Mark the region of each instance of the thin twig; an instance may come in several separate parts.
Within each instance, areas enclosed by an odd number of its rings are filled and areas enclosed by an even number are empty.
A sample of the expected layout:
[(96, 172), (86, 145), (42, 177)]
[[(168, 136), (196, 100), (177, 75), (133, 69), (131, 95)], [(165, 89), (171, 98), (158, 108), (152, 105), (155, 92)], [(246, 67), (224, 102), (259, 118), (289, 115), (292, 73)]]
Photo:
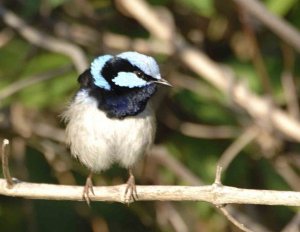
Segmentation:
[(200, 124), (187, 122), (183, 122), (180, 126), (180, 131), (185, 135), (197, 138), (218, 139), (226, 139), (234, 137), (238, 134), (234, 127), (232, 126), (223, 125), (215, 126)]
[(127, 36), (111, 33), (107, 33), (103, 34), (103, 42), (108, 49), (127, 50), (132, 50), (139, 51), (143, 53), (149, 54), (153, 53), (160, 54), (170, 55), (174, 52), (171, 45), (166, 43), (162, 43), (161, 41), (150, 39), (151, 40), (141, 39), (134, 39), (130, 38)]
[(229, 139), (237, 137), (239, 133), (238, 134), (238, 129), (233, 126), (227, 125), (209, 125), (189, 122), (180, 120), (178, 117), (167, 108), (166, 110), (165, 108), (165, 114), (160, 119), (166, 126), (174, 130), (180, 131), (184, 135), (196, 138), (209, 139)]
[(281, 231), (282, 232), (294, 232), (299, 231), (300, 225), (300, 213), (298, 212), (292, 219)]
[(62, 143), (66, 142), (65, 141), (65, 133), (63, 129), (58, 127), (52, 126), (54, 125), (47, 124), (43, 122), (34, 122), (36, 123), (32, 123), (32, 129), (33, 133), (43, 138), (45, 138), (56, 141)]
[(273, 14), (268, 10), (266, 8), (262, 3), (256, 0), (232, 0), (235, 2), (240, 5), (251, 14), (253, 15), (266, 25), (268, 27), (278, 36), (292, 46), (299, 52), (300, 52), (300, 35), (298, 31), (292, 26), (288, 23), (282, 19), (278, 17)]
[(2, 148), (1, 152), (2, 158), (2, 165), (3, 177), (4, 175), (6, 185), (4, 187), (12, 188), (14, 184), (12, 178), (10, 174), (9, 167), (7, 146), (9, 145), (9, 141), (8, 139), (4, 139), (2, 143)]
[(221, 156), (218, 162), (219, 165), (223, 167), (223, 170), (226, 170), (232, 161), (241, 150), (248, 144), (256, 138), (259, 132), (258, 128), (254, 126), (251, 127), (245, 130), (246, 131), (234, 141), (224, 152)]
[[(132, 0), (128, 1), (120, 0), (116, 0), (117, 6), (118, 7), (123, 10), (127, 11), (132, 17), (137, 18), (138, 18), (139, 22), (156, 35), (158, 35), (157, 37), (164, 41), (170, 42), (174, 38), (172, 38), (174, 31), (174, 27), (168, 22), (159, 17), (155, 10), (154, 12), (151, 7), (147, 2), (138, 0)], [(153, 18), (157, 18), (159, 23), (154, 23)], [(135, 9), (130, 9), (133, 5)]]
[(185, 232), (189, 231), (188, 226), (178, 211), (175, 207), (171, 202), (157, 202), (156, 212), (157, 216), (157, 220), (160, 225), (163, 226), (168, 222), (169, 222), (175, 232)]
[(300, 112), (298, 98), (295, 81), (294, 80), (291, 72), (287, 70), (282, 73), (281, 79), (283, 90), (287, 104), (287, 108), (291, 116), (292, 116), (296, 119), (299, 119)]
[(243, 26), (243, 30), (248, 43), (251, 48), (252, 52), (251, 54), (252, 62), (259, 78), (262, 86), (266, 94), (273, 99), (273, 93), (272, 86), (270, 80), (270, 76), (267, 70), (263, 56), (261, 52), (261, 50), (258, 43), (256, 34), (252, 25), (251, 25), (249, 13), (245, 9), (241, 7), (239, 10), (240, 20)]
[(168, 168), (169, 169), (177, 176), (188, 184), (191, 185), (204, 185), (204, 182), (202, 181), (187, 168), (179, 161), (177, 160), (170, 154), (169, 153), (165, 147), (159, 146), (154, 146), (151, 150), (151, 157), (153, 157), (163, 166)]
[(71, 68), (68, 64), (68, 66), (62, 67), (58, 69), (52, 70), (46, 72), (32, 77), (28, 79), (23, 79), (13, 83), (4, 89), (0, 91), (0, 101), (8, 97), (21, 90), (30, 86), (55, 77), (62, 75), (71, 70)]
[(221, 182), (222, 169), (222, 166), (218, 165), (216, 170), (216, 174), (214, 184), (219, 185), (223, 184)]
[(84, 53), (81, 48), (67, 41), (53, 37), (45, 33), (39, 31), (29, 25), (14, 13), (10, 11), (5, 9), (3, 5), (0, 5), (0, 15), (5, 23), (9, 26), (13, 28), (32, 44), (36, 45), (49, 50), (63, 54), (69, 57), (73, 62), (75, 67), (79, 73), (83, 72), (88, 66), (88, 62), (86, 57)]
[[(231, 88), (233, 101), (246, 110), (253, 117), (259, 121), (261, 121), (266, 118), (270, 118), (273, 127), (281, 132), (288, 137), (297, 141), (300, 141), (300, 123), (292, 118), (285, 112), (274, 106), (270, 116), (269, 104), (267, 100), (260, 97), (253, 93), (242, 83), (236, 82)], [(190, 68), (199, 75), (203, 77), (217, 88), (225, 94), (230, 87), (230, 78), (227, 73), (224, 72), (222, 68), (203, 53), (190, 45), (178, 34), (176, 35), (172, 34), (173, 41), (175, 41), (178, 57)], [(133, 0), (129, 1), (121, 0), (116, 0), (117, 3), (120, 4), (145, 27), (155, 36), (160, 39), (165, 40), (167, 37), (162, 35), (155, 30), (147, 25), (150, 23), (153, 25), (159, 25), (163, 32), (165, 30), (170, 32), (168, 28), (165, 28), (162, 20), (153, 13), (153, 9), (143, 1), (139, 0)], [(142, 7), (146, 4), (147, 6), (141, 11), (137, 11), (136, 6)], [(148, 23), (144, 23), (145, 19), (147, 19)]]
[[(203, 185), (203, 181), (197, 176), (192, 173), (188, 168), (184, 166), (182, 162), (177, 161), (164, 147), (158, 146), (154, 146), (154, 147), (151, 151), (151, 157), (154, 157), (162, 166), (167, 168), (171, 170), (177, 177), (191, 185)], [(255, 231), (266, 232), (270, 231), (269, 230), (260, 224), (255, 221), (250, 217), (246, 214), (241, 211), (238, 210), (234, 207), (230, 205), (226, 205), (226, 210), (230, 212), (230, 214), (235, 216), (237, 219), (235, 220), (242, 221), (244, 225), (245, 224), (252, 228)]]
[(231, 222), (241, 230), (247, 232), (253, 232), (253, 230), (251, 230), (248, 228), (243, 224), (236, 220), (227, 210), (225, 206), (220, 207), (219, 209), (230, 222)]
[[(224, 204), (220, 205), (216, 205), (217, 208), (223, 213), (226, 218), (236, 226), (242, 230), (246, 232), (250, 232), (252, 231), (247, 228), (230, 214), (229, 211), (227, 211)], [(222, 186), (221, 180), (222, 172), (222, 166), (218, 165), (216, 170), (216, 174), (214, 184), (212, 184), (216, 187), (218, 187)]]
[(292, 190), (296, 191), (300, 191), (300, 179), (299, 175), (293, 168), (289, 163), (287, 159), (285, 154), (280, 155), (282, 156), (277, 157), (273, 160), (271, 162), (274, 167), (275, 171), (281, 176), (290, 187)]

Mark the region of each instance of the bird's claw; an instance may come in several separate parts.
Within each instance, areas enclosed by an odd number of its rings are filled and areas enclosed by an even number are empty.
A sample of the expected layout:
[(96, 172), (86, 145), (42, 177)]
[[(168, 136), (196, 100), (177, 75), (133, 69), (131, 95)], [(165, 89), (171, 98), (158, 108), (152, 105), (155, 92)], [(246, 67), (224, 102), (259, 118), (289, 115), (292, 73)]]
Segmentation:
[(90, 191), (94, 196), (95, 194), (93, 188), (93, 184), (92, 182), (91, 175), (89, 175), (86, 180), (86, 183), (84, 187), (82, 196), (83, 200), (85, 200), (88, 205), (89, 207), (90, 205), (91, 200), (90, 197)]
[(126, 184), (126, 187), (124, 197), (126, 203), (128, 204), (132, 202), (137, 200), (138, 198), (135, 182), (135, 179), (133, 175), (130, 175), (128, 180)]

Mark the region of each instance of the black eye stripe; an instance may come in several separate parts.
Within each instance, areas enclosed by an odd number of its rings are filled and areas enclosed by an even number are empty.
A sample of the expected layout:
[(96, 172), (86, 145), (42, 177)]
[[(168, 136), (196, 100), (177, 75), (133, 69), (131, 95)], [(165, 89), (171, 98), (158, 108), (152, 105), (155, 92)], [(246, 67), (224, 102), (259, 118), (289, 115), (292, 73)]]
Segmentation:
[(133, 65), (127, 60), (119, 57), (115, 57), (107, 61), (103, 68), (101, 72), (102, 76), (108, 81), (110, 85), (114, 85), (115, 84), (111, 81), (118, 75), (119, 72), (131, 72), (135, 73), (138, 77), (146, 81), (151, 81), (156, 80), (156, 79), (144, 73), (144, 72), (134, 65)]
[(140, 71), (133, 71), (133, 73), (135, 73), (138, 77), (143, 78), (144, 76), (144, 74)]
[(134, 71), (135, 74), (140, 78), (146, 81), (150, 82), (151, 81), (155, 81), (156, 79), (151, 76), (148, 75), (140, 71)]

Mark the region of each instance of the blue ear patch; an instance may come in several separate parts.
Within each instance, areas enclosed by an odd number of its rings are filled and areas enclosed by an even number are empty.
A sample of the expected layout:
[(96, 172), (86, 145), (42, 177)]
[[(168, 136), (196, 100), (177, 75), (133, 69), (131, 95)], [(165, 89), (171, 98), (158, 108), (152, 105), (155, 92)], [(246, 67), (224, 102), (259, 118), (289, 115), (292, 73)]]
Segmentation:
[(111, 80), (117, 85), (123, 87), (131, 88), (138, 87), (143, 87), (147, 85), (147, 82), (144, 80), (138, 77), (133, 73), (129, 72), (120, 72), (119, 71), (118, 76)]
[(110, 55), (102, 55), (104, 56), (100, 56), (93, 60), (93, 61), (91, 64), (91, 73), (94, 80), (95, 81), (94, 84), (99, 87), (110, 91), (111, 87), (109, 84), (101, 74), (101, 71), (106, 62), (112, 58), (114, 57)]

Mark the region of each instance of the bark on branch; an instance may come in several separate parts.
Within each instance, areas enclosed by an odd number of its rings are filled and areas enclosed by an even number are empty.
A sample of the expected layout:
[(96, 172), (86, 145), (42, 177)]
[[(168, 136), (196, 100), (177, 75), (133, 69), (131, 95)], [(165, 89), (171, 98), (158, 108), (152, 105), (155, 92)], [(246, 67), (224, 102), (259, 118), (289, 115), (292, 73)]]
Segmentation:
[[(138, 201), (205, 201), (216, 205), (220, 205), (232, 203), (237, 204), (251, 204), (274, 205), (296, 206), (300, 206), (300, 192), (284, 191), (260, 190), (243, 189), (215, 184), (212, 185), (200, 186), (137, 186)], [(3, 195), (15, 197), (21, 197), (31, 199), (60, 200), (69, 200), (82, 201), (82, 195), (83, 187), (79, 186), (72, 186), (49, 184), (43, 184), (22, 182), (14, 184), (14, 188), (8, 188), (7, 183), (5, 179), (0, 179), (0, 195)], [(108, 186), (94, 187), (95, 195), (90, 195), (92, 201), (105, 201), (124, 202), (124, 192), (127, 185), (118, 185), (114, 186)]]

